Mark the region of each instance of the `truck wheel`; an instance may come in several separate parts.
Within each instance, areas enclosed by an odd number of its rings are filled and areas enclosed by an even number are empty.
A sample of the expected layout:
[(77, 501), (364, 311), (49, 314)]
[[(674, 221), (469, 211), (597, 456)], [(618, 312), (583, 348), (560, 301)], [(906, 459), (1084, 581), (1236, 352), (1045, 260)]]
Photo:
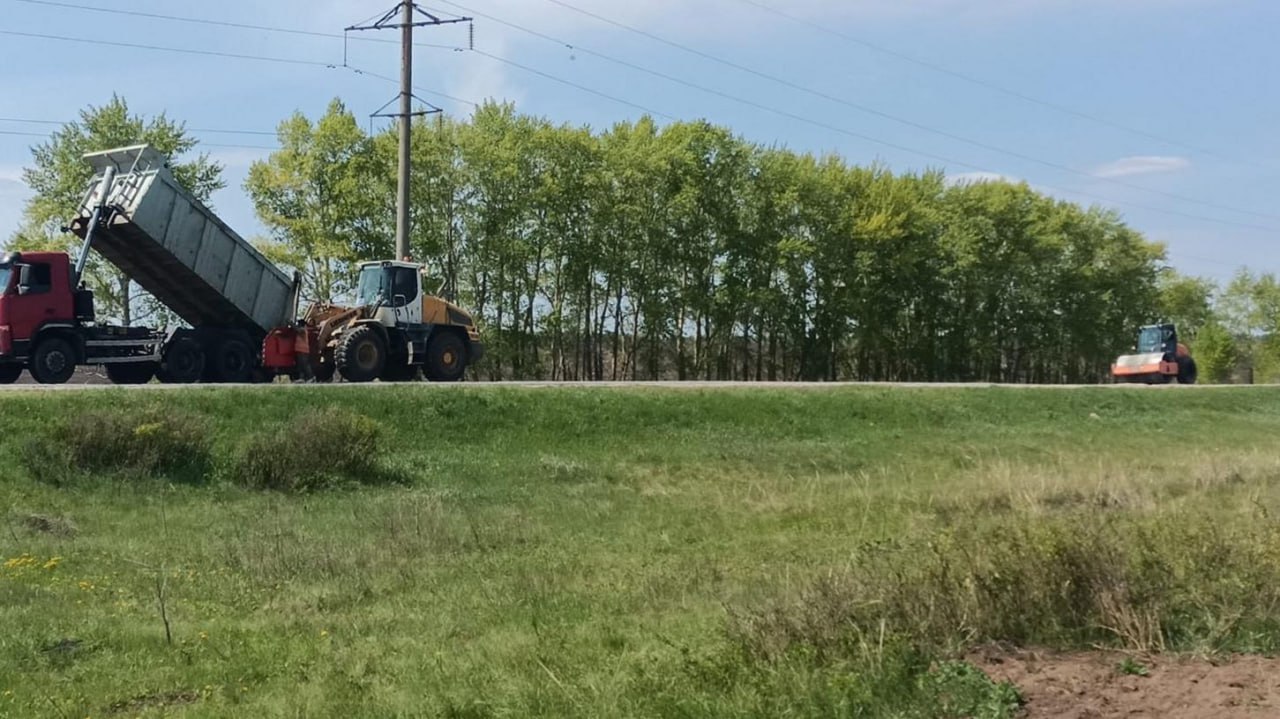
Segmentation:
[(207, 355), (205, 371), (209, 381), (221, 383), (246, 383), (252, 380), (254, 372), (253, 354), (245, 342), (232, 338), (215, 345)]
[(368, 325), (363, 325), (355, 328), (343, 336), (335, 353), (336, 367), (343, 378), (350, 382), (368, 382), (380, 377), (385, 366), (387, 354), (385, 344), (374, 328)]
[(427, 344), (424, 367), (426, 376), (431, 382), (455, 382), (461, 380), (466, 370), (466, 348), (461, 338), (452, 331), (435, 332)]
[(106, 375), (112, 383), (118, 385), (140, 385), (149, 383), (155, 376), (158, 366), (150, 361), (140, 363), (114, 363), (105, 365)]
[(164, 359), (159, 374), (160, 381), (165, 383), (180, 384), (188, 384), (198, 382), (204, 373), (205, 359), (203, 350), (199, 344), (192, 339), (184, 337), (173, 342), (164, 353)]
[(1197, 366), (1193, 358), (1189, 357), (1179, 357), (1177, 361), (1178, 365), (1178, 373), (1177, 380), (1179, 384), (1195, 384), (1197, 380), (1198, 370)]
[(41, 384), (65, 384), (72, 376), (76, 366), (76, 360), (74, 350), (69, 342), (58, 337), (50, 337), (39, 343), (29, 360), (29, 370), (33, 378)]
[(22, 365), (14, 363), (0, 364), (0, 385), (14, 384), (20, 376), (23, 370)]

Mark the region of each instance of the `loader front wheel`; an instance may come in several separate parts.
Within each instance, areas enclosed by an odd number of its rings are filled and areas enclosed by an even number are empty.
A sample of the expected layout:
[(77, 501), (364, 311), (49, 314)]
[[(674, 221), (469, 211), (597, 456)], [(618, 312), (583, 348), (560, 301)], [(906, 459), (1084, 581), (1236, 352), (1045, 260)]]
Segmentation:
[(461, 380), (466, 370), (467, 351), (464, 342), (456, 333), (447, 331), (433, 333), (427, 345), (424, 366), (426, 376), (431, 382), (455, 382)]
[(343, 336), (335, 354), (336, 366), (339, 373), (347, 382), (369, 382), (379, 377), (382, 373), (386, 363), (387, 355), (386, 345), (382, 338), (372, 326), (364, 325), (354, 328)]

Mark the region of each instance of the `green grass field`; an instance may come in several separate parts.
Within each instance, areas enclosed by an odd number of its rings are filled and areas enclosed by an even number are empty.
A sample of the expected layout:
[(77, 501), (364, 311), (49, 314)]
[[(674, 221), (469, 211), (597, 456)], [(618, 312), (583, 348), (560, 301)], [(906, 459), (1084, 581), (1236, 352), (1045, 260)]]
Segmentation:
[[(1113, 646), (1191, 652), (1273, 652), (1280, 646), (1280, 450), (1280, 389), (1246, 388), (1206, 391), (833, 388), (829, 390), (518, 389), (417, 387), (4, 393), (0, 408), (0, 716), (549, 717), (1009, 716), (1017, 696), (955, 660), (964, 648), (993, 639), (1037, 646)], [(120, 435), (121, 456), (173, 449), (152, 438), (175, 437), (204, 453), (195, 463), (78, 464), (54, 444), (87, 445)], [(309, 410), (337, 406), (370, 419), (378, 436), (319, 431), (289, 438), (286, 425)], [(287, 460), (325, 478), (308, 492), (257, 489), (251, 453)], [(371, 455), (372, 466), (343, 463), (350, 451)]]

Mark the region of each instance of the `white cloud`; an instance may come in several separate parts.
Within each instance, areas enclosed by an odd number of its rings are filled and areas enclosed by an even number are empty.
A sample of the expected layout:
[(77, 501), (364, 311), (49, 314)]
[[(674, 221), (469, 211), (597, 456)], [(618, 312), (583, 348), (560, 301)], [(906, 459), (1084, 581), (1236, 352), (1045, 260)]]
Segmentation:
[(1176, 172), (1188, 168), (1191, 164), (1190, 160), (1184, 157), (1170, 156), (1133, 156), (1120, 159), (1097, 168), (1094, 173), (1099, 178), (1114, 178), (1139, 175)]

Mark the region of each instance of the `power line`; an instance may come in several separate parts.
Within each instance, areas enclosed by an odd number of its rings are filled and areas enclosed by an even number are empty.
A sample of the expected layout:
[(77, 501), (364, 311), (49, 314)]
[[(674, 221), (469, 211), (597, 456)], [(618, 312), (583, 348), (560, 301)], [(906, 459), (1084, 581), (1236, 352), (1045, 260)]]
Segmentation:
[(1228, 156), (1218, 152), (1117, 122), (1013, 89), (886, 47), (811, 20), (797, 16), (757, 0), (737, 0), (737, 1), (871, 50), (986, 89), (1100, 125), (1202, 154), (1218, 157), (1227, 161), (1249, 165), (1269, 170), (1273, 168), (1240, 158)]
[[(948, 164), (984, 172), (991, 170), (973, 164), (876, 138), (750, 100), (707, 89), (746, 105), (827, 130)], [(202, 55), (215, 54), (240, 59), (317, 66), (336, 69), (341, 66), (321, 62), (228, 53), (210, 53), (203, 51), (138, 44), (0, 30), (1, 34), (142, 49)], [(1107, 204), (1117, 204), (1184, 218), (1276, 234), (1280, 234), (1275, 228), (1194, 214), (1127, 201), (1122, 201), (1080, 191), (1063, 189), (1041, 184), (1045, 189), (1066, 194), (1073, 194)], [(643, 106), (487, 52), (474, 51), (481, 55), (525, 71), (606, 99), (624, 104), (656, 116), (674, 120), (675, 116), (654, 111)], [(351, 71), (391, 82), (399, 82), (394, 79), (348, 66)], [(467, 104), (478, 105), (472, 101), (458, 98), (450, 98)], [(424, 92), (432, 91), (414, 87)]]
[(324, 67), (335, 67), (334, 63), (308, 60), (263, 56), (217, 51), (199, 50), (188, 48), (176, 48), (145, 44), (103, 40), (5, 30), (0, 30), (0, 35), (4, 35), (22, 37), (137, 49), (237, 59), (241, 59), (297, 65)]
[[(276, 137), (277, 133), (273, 131), (216, 129), (208, 128), (184, 128), (191, 132), (215, 134), (251, 135)], [(57, 125), (66, 125), (72, 123), (60, 121), (46, 120), (23, 118), (0, 117), (0, 122), (6, 122), (24, 124)]]
[[(279, 147), (256, 145), (228, 144), (200, 142), (197, 148), (204, 147), (242, 149), (261, 150), (272, 151), (280, 149)], [(48, 139), (49, 135), (44, 133), (40, 133), (20, 131), (0, 130), (0, 135), (24, 137), (35, 137)]]
[[(323, 32), (263, 25), (205, 19), (156, 13), (108, 8), (47, 0), (13, 0), (28, 4), (101, 13), (223, 27), (280, 33), (323, 38), (387, 44), (399, 44), (398, 41), (371, 37), (349, 37), (344, 34)], [(415, 42), (414, 47), (455, 50), (461, 50), (455, 46)]]
[[(895, 115), (818, 90), (697, 49), (571, 4), (562, 0), (545, 0), (561, 7), (696, 56), (769, 81), (855, 110), (952, 140), (1064, 172), (1130, 189), (1162, 196), (1182, 202), (1188, 202), (1215, 209), (1279, 221), (1280, 215), (1272, 214), (1241, 208), (1159, 190), (1112, 178), (1099, 176), (1090, 172), (967, 137)], [(601, 53), (574, 46), (579, 50), (603, 58)], [(539, 33), (535, 33), (554, 42), (568, 44)], [(464, 7), (449, 0), (441, 0), (457, 7)], [(685, 83), (670, 76), (664, 76), (670, 80)]]
[(620, 104), (625, 105), (649, 114), (674, 121), (678, 119), (674, 116), (653, 110), (641, 105), (574, 82), (487, 52), (480, 50), (472, 50), (477, 54), (556, 82)]
[[(419, 92), (435, 95), (455, 102), (473, 107), (479, 107), (481, 103), (447, 94), (440, 91), (414, 85), (413, 89)], [(398, 84), (400, 82), (396, 78), (369, 71), (350, 65), (343, 65), (342, 68), (349, 70), (358, 75), (368, 76), (377, 79), (392, 83)]]
[[(539, 36), (565, 45), (577, 51), (598, 56), (669, 80), (792, 120), (943, 163), (982, 172), (991, 172), (988, 168), (934, 153), (921, 150), (867, 135), (755, 101), (696, 84), (621, 60), (603, 55), (576, 45), (557, 40), (541, 33), (530, 31)], [(1064, 189), (1038, 183), (1046, 189), (1065, 194), (1073, 194), (1108, 204), (1118, 204), (1149, 211), (1269, 233), (1280, 234), (1279, 229), (1255, 224), (1211, 217), (1162, 208), (1131, 201), (1123, 201), (1081, 191)], [(508, 63), (598, 95), (603, 93), (500, 58), (478, 50), (476, 52)], [(669, 119), (675, 119), (670, 115), (651, 111), (633, 103), (604, 95), (609, 98)], [(450, 0), (440, 0), (470, 12), (474, 12)], [(498, 21), (518, 29), (526, 29), (504, 21)], [(497, 19), (478, 13), (474, 13), (487, 19)]]
[[(13, 31), (0, 29), (0, 35), (9, 35), (29, 38), (118, 47), (203, 56), (212, 56), (246, 60), (318, 67), (333, 69), (345, 68), (359, 74), (396, 82), (396, 80), (347, 65), (318, 61), (199, 50), (193, 49), (169, 47), (137, 43), (129, 43), (105, 40)], [(461, 103), (476, 106), (480, 104), (437, 91), (415, 86), (415, 89), (425, 93), (438, 95)]]

